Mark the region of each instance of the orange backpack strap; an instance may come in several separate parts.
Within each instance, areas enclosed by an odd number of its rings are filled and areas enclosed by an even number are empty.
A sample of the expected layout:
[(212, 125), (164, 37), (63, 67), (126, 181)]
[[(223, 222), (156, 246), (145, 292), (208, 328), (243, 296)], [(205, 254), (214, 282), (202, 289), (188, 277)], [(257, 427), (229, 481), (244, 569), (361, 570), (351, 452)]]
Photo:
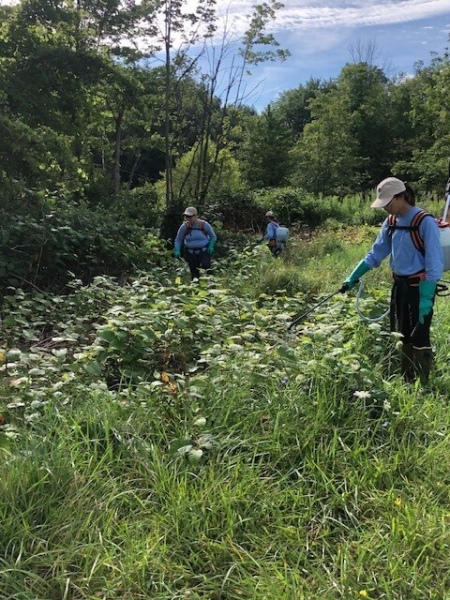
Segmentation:
[(432, 216), (427, 211), (422, 210), (414, 216), (411, 222), (411, 235), (413, 243), (417, 250), (424, 254), (425, 250), (423, 238), (421, 237), (419, 229), (420, 225), (424, 218), (428, 216)]
[(209, 237), (205, 230), (204, 231), (205, 220), (200, 219), (196, 219), (196, 223), (198, 223), (198, 227), (192, 227), (192, 225), (188, 222), (184, 223), (186, 227), (185, 236), (189, 234), (193, 229), (197, 229), (203, 232), (206, 237)]
[(431, 217), (434, 216), (424, 210), (421, 210), (413, 217), (409, 226), (399, 226), (396, 224), (397, 218), (393, 215), (389, 215), (388, 220), (388, 226), (389, 230), (387, 234), (392, 235), (393, 231), (397, 229), (402, 230), (410, 231), (412, 241), (416, 249), (423, 254), (425, 253), (424, 241), (420, 234), (420, 224), (422, 223), (423, 219), (429, 216)]

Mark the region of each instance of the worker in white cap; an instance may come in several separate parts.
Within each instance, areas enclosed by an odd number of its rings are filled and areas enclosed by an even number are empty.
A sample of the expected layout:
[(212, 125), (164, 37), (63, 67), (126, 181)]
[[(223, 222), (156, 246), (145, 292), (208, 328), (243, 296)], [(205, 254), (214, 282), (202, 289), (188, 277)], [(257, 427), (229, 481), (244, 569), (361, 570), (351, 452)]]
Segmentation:
[(432, 350), (430, 338), (430, 329), (437, 283), (443, 274), (443, 252), (440, 242), (439, 229), (435, 219), (428, 213), (415, 205), (415, 195), (411, 187), (396, 177), (388, 177), (378, 184), (376, 199), (372, 202), (371, 207), (380, 208), (388, 213), (374, 244), (365, 257), (345, 280), (340, 291), (345, 292), (352, 289), (362, 276), (371, 269), (378, 267), (386, 257), (390, 255), (390, 264), (393, 274), (393, 284), (391, 296), (391, 331), (397, 331), (402, 334), (402, 373), (406, 381), (411, 382), (419, 376), (423, 383), (428, 380), (432, 363)]
[(174, 244), (174, 254), (176, 258), (180, 257), (182, 246), (184, 257), (189, 266), (192, 279), (198, 279), (200, 274), (199, 268), (204, 269), (207, 273), (211, 273), (211, 256), (214, 250), (217, 237), (212, 226), (206, 220), (198, 218), (198, 212), (195, 207), (191, 206), (186, 208), (183, 214), (184, 220), (178, 231)]
[(273, 255), (277, 256), (281, 250), (277, 244), (277, 239), (276, 232), (280, 225), (273, 212), (274, 211), (268, 210), (265, 215), (267, 223), (266, 231), (264, 236), (259, 240), (259, 243), (266, 241), (268, 242), (268, 246)]

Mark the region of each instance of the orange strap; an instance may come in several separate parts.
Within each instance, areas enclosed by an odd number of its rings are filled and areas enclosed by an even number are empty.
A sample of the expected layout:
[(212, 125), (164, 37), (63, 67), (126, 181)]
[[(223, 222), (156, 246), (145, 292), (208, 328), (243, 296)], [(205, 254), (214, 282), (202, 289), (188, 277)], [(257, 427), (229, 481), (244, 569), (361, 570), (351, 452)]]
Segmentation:
[(409, 226), (397, 226), (396, 224), (397, 220), (395, 215), (389, 215), (388, 220), (388, 225), (391, 235), (394, 229), (409, 230), (411, 235), (412, 241), (416, 249), (424, 255), (425, 250), (424, 243), (419, 230), (420, 225), (424, 218), (432, 215), (424, 210), (422, 210), (413, 217)]

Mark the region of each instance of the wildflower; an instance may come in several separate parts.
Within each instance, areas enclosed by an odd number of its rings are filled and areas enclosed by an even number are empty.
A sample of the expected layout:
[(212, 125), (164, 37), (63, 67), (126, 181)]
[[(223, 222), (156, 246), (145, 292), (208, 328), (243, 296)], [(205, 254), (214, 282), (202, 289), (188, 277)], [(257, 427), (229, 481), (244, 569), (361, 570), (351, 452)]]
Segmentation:
[(201, 449), (197, 449), (193, 448), (188, 453), (188, 457), (191, 463), (192, 462), (199, 462), (203, 454), (203, 452)]
[(358, 398), (362, 399), (366, 399), (371, 398), (371, 393), (367, 391), (355, 391), (353, 395)]
[(401, 498), (396, 498), (394, 502), (394, 505), (397, 507), (401, 507), (402, 503), (402, 502)]
[(393, 331), (394, 332), (390, 332), (390, 334), (392, 337), (402, 339), (404, 337), (402, 333)]
[(200, 417), (194, 422), (194, 426), (203, 427), (205, 424), (206, 426), (206, 418), (202, 417)]
[(359, 595), (362, 597), (366, 598), (368, 597), (368, 593), (367, 590), (363, 590), (365, 589), (361, 590), (360, 589)]
[(389, 411), (391, 408), (391, 404), (388, 399), (384, 399), (383, 404), (383, 409), (387, 411)]

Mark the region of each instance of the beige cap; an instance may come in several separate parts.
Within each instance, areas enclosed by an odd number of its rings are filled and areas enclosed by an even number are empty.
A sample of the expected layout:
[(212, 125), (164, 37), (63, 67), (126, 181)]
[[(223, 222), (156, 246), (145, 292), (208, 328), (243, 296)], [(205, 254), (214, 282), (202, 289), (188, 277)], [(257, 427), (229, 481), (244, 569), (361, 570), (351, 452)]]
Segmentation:
[(193, 216), (197, 216), (198, 213), (196, 208), (191, 206), (186, 208), (183, 214), (183, 216), (187, 216), (189, 217)]
[(271, 211), (267, 211), (269, 212), (266, 212), (265, 216), (268, 217), (274, 217), (274, 213)]
[(377, 196), (375, 200), (371, 205), (372, 208), (382, 208), (388, 205), (396, 195), (406, 191), (405, 185), (400, 179), (393, 177), (389, 177), (380, 182), (380, 183), (377, 187)]

